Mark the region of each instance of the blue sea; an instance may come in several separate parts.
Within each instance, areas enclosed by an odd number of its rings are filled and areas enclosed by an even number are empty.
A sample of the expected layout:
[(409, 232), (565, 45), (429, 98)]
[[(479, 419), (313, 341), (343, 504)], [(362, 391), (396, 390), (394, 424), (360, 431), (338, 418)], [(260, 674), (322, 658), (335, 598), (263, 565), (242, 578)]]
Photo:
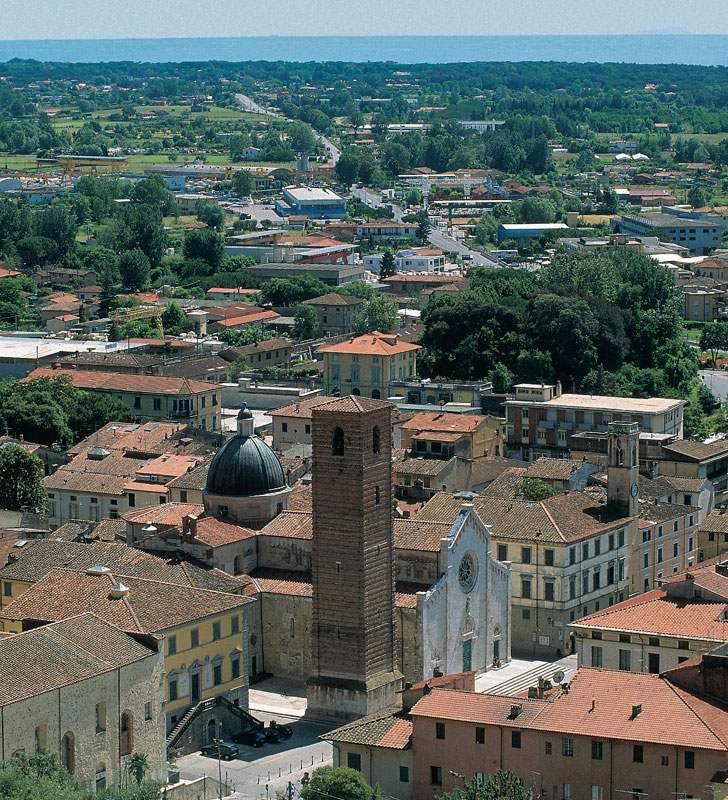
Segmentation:
[(654, 35), (555, 36), (489, 36), (295, 37), (291, 36), (208, 38), (22, 40), (0, 41), (0, 63), (15, 58), (54, 62), (91, 62), (128, 61), (137, 62), (226, 61), (285, 61), (294, 62), (317, 61), (391, 61), (401, 63), (445, 63), (491, 61), (619, 62), (649, 64), (675, 63), (701, 65), (728, 65), (728, 36), (724, 35)]

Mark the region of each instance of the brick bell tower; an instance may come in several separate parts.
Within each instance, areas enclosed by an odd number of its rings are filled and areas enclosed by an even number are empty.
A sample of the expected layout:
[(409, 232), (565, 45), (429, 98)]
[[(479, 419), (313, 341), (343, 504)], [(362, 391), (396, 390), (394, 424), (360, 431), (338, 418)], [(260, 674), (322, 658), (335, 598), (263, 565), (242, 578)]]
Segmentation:
[(350, 720), (397, 705), (403, 677), (395, 665), (393, 521), (392, 515), (391, 405), (382, 401), (350, 395), (316, 407), (313, 411), (313, 533), (312, 556), (313, 602), (312, 631), (312, 674), (308, 682), (308, 716), (335, 721)]

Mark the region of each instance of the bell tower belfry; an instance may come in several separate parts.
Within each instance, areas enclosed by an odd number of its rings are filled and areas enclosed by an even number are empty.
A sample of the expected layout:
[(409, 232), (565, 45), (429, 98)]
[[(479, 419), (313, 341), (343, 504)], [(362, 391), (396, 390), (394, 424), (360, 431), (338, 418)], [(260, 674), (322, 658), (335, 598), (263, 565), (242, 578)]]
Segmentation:
[(608, 442), (607, 497), (609, 506), (625, 516), (634, 517), (639, 513), (638, 499), (639, 459), (639, 424), (635, 423), (612, 422), (608, 426), (607, 438)]
[(350, 395), (316, 407), (312, 416), (313, 441), (312, 644), (312, 674), (308, 682), (308, 716), (339, 721), (364, 716), (397, 705), (403, 678), (395, 663), (394, 586), (394, 558), (392, 508), (391, 405), (383, 401)]

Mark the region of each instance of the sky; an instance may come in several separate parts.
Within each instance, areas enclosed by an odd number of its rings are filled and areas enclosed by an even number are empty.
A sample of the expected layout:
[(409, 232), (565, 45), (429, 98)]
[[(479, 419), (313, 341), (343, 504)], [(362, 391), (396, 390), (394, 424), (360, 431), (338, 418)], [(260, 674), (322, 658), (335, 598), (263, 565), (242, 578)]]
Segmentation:
[(223, 0), (42, 0), (33, 4), (25, 0), (0, 0), (2, 11), (0, 39), (137, 38), (296, 35), (528, 35), (649, 33), (728, 34), (726, 0), (575, 0)]

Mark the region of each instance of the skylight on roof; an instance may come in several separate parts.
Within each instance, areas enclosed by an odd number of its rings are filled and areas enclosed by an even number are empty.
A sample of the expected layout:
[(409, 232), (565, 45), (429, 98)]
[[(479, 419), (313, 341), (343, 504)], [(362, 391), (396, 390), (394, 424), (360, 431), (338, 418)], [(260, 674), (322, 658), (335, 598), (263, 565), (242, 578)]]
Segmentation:
[(134, 424), (127, 429), (127, 432), (132, 432), (137, 430), (137, 429), (142, 426), (139, 424)]
[(143, 429), (147, 432), (150, 432), (154, 430), (159, 427), (159, 425), (155, 423), (154, 423)]

